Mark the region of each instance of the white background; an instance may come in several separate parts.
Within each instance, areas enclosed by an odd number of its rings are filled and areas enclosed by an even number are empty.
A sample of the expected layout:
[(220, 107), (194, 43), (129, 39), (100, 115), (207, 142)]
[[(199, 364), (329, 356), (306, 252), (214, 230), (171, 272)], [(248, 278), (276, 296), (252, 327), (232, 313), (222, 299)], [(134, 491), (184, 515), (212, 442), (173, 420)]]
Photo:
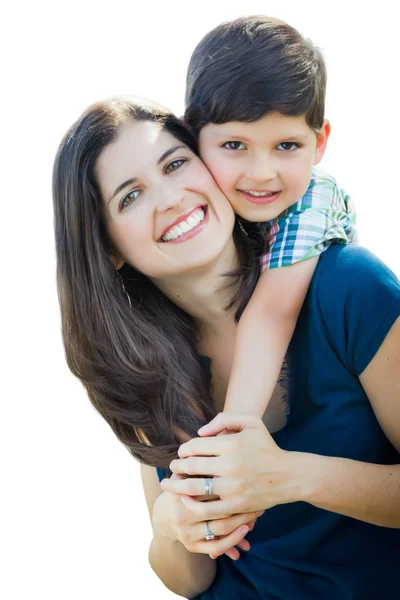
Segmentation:
[(329, 81), (326, 113), (334, 128), (323, 164), (356, 199), (361, 242), (381, 257), (395, 272), (400, 273), (400, 253), (398, 249), (399, 191), (398, 59), (398, 25), (393, 2), (276, 1), (181, 2), (82, 2), (23, 2), (2, 11), (1, 21), (1, 187), (1, 302), (2, 376), (0, 432), (1, 456), (1, 542), (2, 546), (0, 596), (6, 600), (37, 598), (44, 600), (80, 600), (172, 598), (146, 564), (151, 531), (139, 481), (139, 467), (92, 408), (79, 382), (70, 375), (64, 359), (55, 286), (55, 262), (53, 244), (51, 193), (52, 160), (63, 133), (89, 103), (116, 94), (140, 94), (157, 100), (181, 114), (183, 110), (185, 71), (191, 52), (202, 36), (219, 22), (243, 15), (262, 13), (285, 19), (323, 48), (328, 65)]

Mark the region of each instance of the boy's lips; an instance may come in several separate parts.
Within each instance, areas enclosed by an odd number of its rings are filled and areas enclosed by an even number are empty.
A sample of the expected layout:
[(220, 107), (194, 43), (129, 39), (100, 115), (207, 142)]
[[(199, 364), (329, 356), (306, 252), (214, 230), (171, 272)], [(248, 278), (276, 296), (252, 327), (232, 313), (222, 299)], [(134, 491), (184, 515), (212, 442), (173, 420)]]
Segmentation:
[(241, 189), (237, 191), (239, 191), (244, 197), (248, 201), (254, 204), (263, 205), (270, 204), (274, 202), (280, 197), (281, 191), (275, 191), (271, 192), (267, 191), (243, 190)]

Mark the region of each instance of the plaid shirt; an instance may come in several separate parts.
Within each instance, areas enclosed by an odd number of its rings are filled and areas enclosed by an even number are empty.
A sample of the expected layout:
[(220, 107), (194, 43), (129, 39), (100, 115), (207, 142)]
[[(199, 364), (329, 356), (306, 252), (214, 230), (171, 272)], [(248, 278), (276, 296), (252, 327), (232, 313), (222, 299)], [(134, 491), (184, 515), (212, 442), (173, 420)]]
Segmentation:
[(332, 243), (348, 243), (356, 241), (355, 208), (351, 197), (338, 187), (335, 179), (322, 171), (313, 169), (310, 184), (304, 196), (275, 219), (266, 223), (269, 252), (262, 258), (262, 270), (285, 266), (319, 255)]

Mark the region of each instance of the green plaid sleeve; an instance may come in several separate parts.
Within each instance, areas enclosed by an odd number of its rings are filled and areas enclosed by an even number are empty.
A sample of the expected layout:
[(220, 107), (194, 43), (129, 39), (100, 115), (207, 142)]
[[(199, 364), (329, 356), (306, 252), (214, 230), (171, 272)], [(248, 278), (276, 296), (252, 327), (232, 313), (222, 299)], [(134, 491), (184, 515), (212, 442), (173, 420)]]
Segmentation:
[(344, 190), (340, 189), (333, 178), (314, 169), (309, 187), (302, 199), (290, 207), (276, 219), (266, 223), (269, 246), (269, 251), (262, 261), (262, 268), (273, 268), (290, 265), (320, 255), (331, 243), (350, 243), (356, 241), (356, 219), (354, 203), (352, 199)]

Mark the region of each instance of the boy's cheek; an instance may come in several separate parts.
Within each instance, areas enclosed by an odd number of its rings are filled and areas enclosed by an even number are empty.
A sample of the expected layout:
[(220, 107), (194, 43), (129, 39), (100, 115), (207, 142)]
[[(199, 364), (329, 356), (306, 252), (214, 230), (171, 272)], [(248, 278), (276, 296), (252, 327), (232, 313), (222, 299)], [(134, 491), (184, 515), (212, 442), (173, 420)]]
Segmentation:
[(217, 157), (216, 153), (211, 152), (202, 154), (200, 155), (203, 161), (221, 189), (226, 187), (232, 179), (229, 175), (229, 165), (220, 157), (222, 156)]
[(224, 164), (220, 163), (217, 168), (214, 164), (210, 165), (209, 169), (213, 176), (217, 184), (224, 194), (229, 198), (229, 196), (235, 189), (234, 181), (232, 177), (229, 177), (227, 170), (230, 167), (226, 166), (224, 169)]

